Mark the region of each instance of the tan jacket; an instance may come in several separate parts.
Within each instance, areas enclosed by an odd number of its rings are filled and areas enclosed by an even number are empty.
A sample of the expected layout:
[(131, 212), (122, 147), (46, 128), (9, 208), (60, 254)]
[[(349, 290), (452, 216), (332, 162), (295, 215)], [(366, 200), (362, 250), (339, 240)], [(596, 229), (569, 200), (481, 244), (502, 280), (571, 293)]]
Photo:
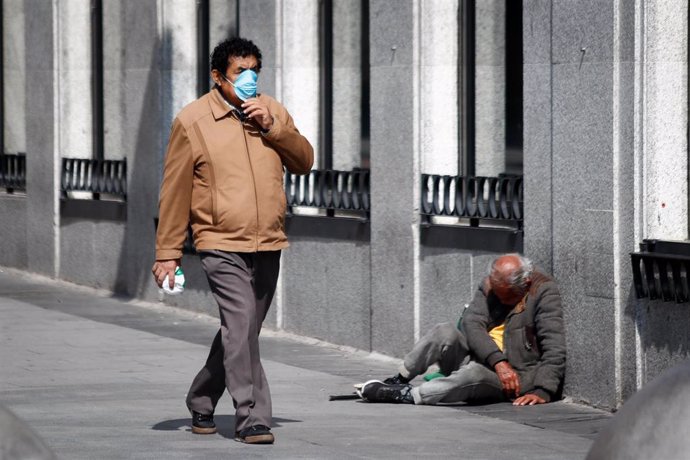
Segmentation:
[(284, 228), (286, 201), (283, 185), (284, 166), (291, 173), (304, 174), (309, 172), (313, 162), (313, 149), (309, 142), (299, 133), (286, 109), (274, 99), (265, 95), (258, 96), (267, 105), (274, 118), (273, 128), (264, 135), (250, 121), (240, 122), (236, 113), (226, 103), (216, 88), (183, 108), (173, 123), (166, 156), (159, 205), (159, 220), (156, 243), (156, 260), (180, 259), (188, 225), (191, 221), (196, 250), (209, 250), (214, 249), (237, 252), (249, 252), (279, 250), (288, 246)]

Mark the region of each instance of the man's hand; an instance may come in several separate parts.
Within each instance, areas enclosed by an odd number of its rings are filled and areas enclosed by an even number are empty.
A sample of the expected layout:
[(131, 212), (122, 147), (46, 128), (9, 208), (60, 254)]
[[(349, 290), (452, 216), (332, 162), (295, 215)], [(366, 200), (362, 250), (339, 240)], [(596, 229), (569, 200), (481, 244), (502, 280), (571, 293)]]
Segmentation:
[(156, 282), (160, 289), (162, 288), (166, 275), (168, 276), (170, 289), (174, 288), (175, 271), (177, 266), (180, 266), (180, 259), (174, 259), (170, 260), (161, 260), (155, 262), (152, 268), (152, 272)]
[(520, 393), (520, 384), (518, 375), (511, 366), (508, 361), (500, 361), (495, 366), (495, 371), (502, 385), (504, 391), (508, 397), (518, 397)]
[(527, 394), (518, 398), (513, 401), (513, 405), (518, 406), (533, 405), (546, 403), (547, 402), (536, 394)]
[(271, 114), (267, 105), (257, 98), (250, 98), (241, 105), (242, 109), (245, 115), (253, 121), (264, 131), (270, 130), (274, 122), (272, 114)]

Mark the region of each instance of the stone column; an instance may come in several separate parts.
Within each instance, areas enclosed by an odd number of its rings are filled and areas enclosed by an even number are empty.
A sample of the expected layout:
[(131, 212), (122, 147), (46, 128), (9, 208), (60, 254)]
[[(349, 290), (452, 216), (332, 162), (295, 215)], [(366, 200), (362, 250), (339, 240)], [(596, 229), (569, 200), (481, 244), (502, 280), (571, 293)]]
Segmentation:
[(282, 0), (281, 39), (280, 50), (282, 61), (281, 65), (282, 73), (280, 87), (277, 91), (281, 96), (283, 105), (288, 109), (301, 133), (310, 141), (314, 148), (315, 154), (314, 170), (321, 167), (318, 161), (320, 156), (319, 133), (319, 119), (320, 114), (319, 93), (320, 88), (318, 2), (299, 0)]
[[(526, 218), (526, 232), (535, 227), (536, 237), (528, 236), (530, 251), (548, 250), (548, 243), (536, 241), (537, 236), (547, 238), (548, 230), (540, 226), (538, 219), (544, 213), (537, 206), (549, 207), (549, 191), (539, 191), (539, 181), (550, 184), (553, 272), (562, 293), (569, 351), (565, 390), (567, 394), (599, 406), (614, 407), (634, 389), (635, 373), (632, 364), (635, 360), (634, 313), (631, 302), (630, 260), (627, 253), (634, 249), (633, 228), (634, 191), (633, 166), (637, 147), (634, 132), (636, 112), (634, 50), (637, 39), (635, 11), (623, 2), (609, 0), (574, 4), (565, 2), (549, 4), (530, 3), (531, 19), (524, 22), (525, 34), (531, 44), (530, 63), (525, 67), (526, 99), (525, 133), (527, 168), (526, 201), (537, 200), (529, 205), (535, 214)], [(546, 57), (546, 49), (536, 46), (537, 35), (529, 35), (551, 17), (551, 87), (545, 67), (540, 64)], [(535, 108), (551, 115), (551, 147), (547, 143), (544, 131), (549, 124), (536, 118)], [(551, 94), (550, 112), (545, 107), (550, 96), (538, 95), (540, 90)], [(542, 158), (547, 162), (548, 166), (538, 164)], [(541, 89), (535, 85), (543, 81)]]
[(162, 131), (168, 132), (174, 117), (183, 107), (197, 98), (197, 44), (196, 3), (184, 0), (162, 0), (163, 9), (160, 13), (162, 22), (162, 58), (162, 82), (164, 90), (163, 107)]
[(421, 128), (422, 172), (430, 174), (454, 175), (458, 173), (458, 20), (458, 0), (426, 0), (421, 3), (420, 26), (422, 43), (421, 52), (420, 109), (423, 122)]
[(613, 38), (613, 97), (612, 180), (612, 231), (610, 253), (614, 275), (613, 280), (613, 289), (614, 329), (616, 333), (614, 352), (616, 378), (614, 384), (613, 405), (619, 406), (638, 389), (636, 383), (636, 316), (634, 310), (632, 273), (629, 253), (636, 249), (634, 216), (635, 200), (634, 190), (635, 176), (634, 170), (637, 140), (635, 134), (635, 76), (637, 63), (635, 58), (636, 32), (636, 20), (634, 10), (628, 2), (618, 0), (613, 2), (614, 17)]
[[(239, 35), (251, 40), (260, 48), (263, 56), (263, 66), (259, 80), (259, 91), (273, 96), (287, 108), (300, 132), (310, 141), (315, 151), (315, 161), (314, 168), (318, 168), (319, 148), (319, 47), (318, 2), (299, 0), (258, 0), (249, 2), (240, 1)], [(274, 302), (275, 308), (270, 309), (266, 322), (279, 328), (283, 327), (283, 310), (285, 294), (283, 286), (284, 274), (280, 275)], [(283, 257), (290, 257), (288, 250)]]
[(475, 144), (476, 148), (475, 159), (475, 174), (479, 176), (495, 176), (505, 170), (505, 4), (505, 0), (483, 0), (476, 2), (475, 37), (476, 48), (475, 53)]
[(333, 168), (339, 170), (350, 170), (361, 165), (361, 99), (362, 95), (361, 54), (361, 1), (343, 0), (334, 0), (333, 5), (333, 140)]
[(58, 88), (60, 55), (58, 46), (59, 14), (54, 3), (41, 0), (27, 0), (24, 5), (27, 12), (25, 26), (25, 37), (26, 55), (31, 57), (26, 64), (26, 74), (28, 78), (26, 89), (26, 130), (28, 134), (26, 140), (27, 166), (27, 223), (27, 262), (28, 270), (57, 278), (59, 269), (59, 180), (60, 162), (59, 139), (60, 126), (58, 114), (59, 102)]
[[(104, 2), (105, 18), (111, 14), (118, 15), (121, 19), (119, 31), (109, 30), (104, 20), (105, 37), (118, 35), (119, 49), (122, 58), (117, 61), (119, 68), (112, 68), (105, 59), (106, 74), (111, 72), (120, 76), (117, 86), (120, 119), (119, 144), (114, 152), (106, 151), (106, 157), (116, 157), (118, 151), (127, 156), (128, 170), (127, 224), (117, 275), (119, 286), (125, 286), (128, 293), (138, 297), (153, 299), (157, 297), (157, 288), (151, 279), (150, 268), (153, 262), (155, 243), (154, 218), (157, 214), (158, 195), (163, 157), (170, 129), (169, 121), (174, 117), (173, 111), (194, 98), (196, 87), (195, 60), (182, 60), (193, 68), (182, 75), (191, 75), (185, 86), (179, 82), (175, 84), (178, 100), (171, 102), (174, 81), (167, 67), (166, 81), (162, 78), (161, 61), (169, 63), (173, 61), (169, 54), (173, 52), (182, 57), (190, 55), (189, 48), (196, 49), (195, 34), (182, 29), (178, 38), (174, 39), (175, 48), (163, 48), (162, 43), (164, 35), (176, 35), (171, 29), (166, 29), (164, 18), (159, 16), (175, 6), (166, 2), (161, 13), (158, 0), (131, 0), (119, 3)], [(190, 35), (195, 38), (189, 42), (185, 41)], [(106, 88), (106, 101), (110, 97)]]
[[(239, 32), (242, 37), (252, 40), (261, 50), (263, 57), (263, 66), (259, 80), (259, 91), (273, 96), (288, 109), (301, 133), (308, 139), (314, 147), (317, 159), (319, 152), (319, 45), (318, 2), (299, 0), (258, 0), (250, 2), (240, 2)], [(318, 163), (313, 166), (318, 169)]]
[(62, 158), (91, 158), (93, 153), (92, 110), (91, 9), (91, 0), (73, 0), (65, 2), (56, 2), (58, 14), (59, 31), (58, 35), (59, 63), (58, 75), (59, 81), (58, 92), (60, 129), (58, 137), (59, 153)]
[(26, 104), (25, 93), (27, 80), (32, 79), (26, 74), (25, 24), (25, 17), (24, 2), (20, 0), (4, 0), (2, 4), (2, 15), (4, 36), (2, 41), (3, 51), (3, 94), (5, 111), (4, 118), (4, 149), (6, 153), (26, 152)]
[(280, 102), (282, 98), (282, 18), (283, 0), (253, 0), (253, 1), (239, 1), (239, 35), (244, 38), (252, 40), (259, 48), (262, 54), (262, 68), (258, 83), (258, 90), (274, 97)]
[[(4, 103), (4, 113), (3, 140), (5, 153), (26, 152), (26, 88), (27, 76), (25, 67), (26, 63), (25, 32), (25, 17), (24, 2), (20, 0), (3, 0), (2, 5), (2, 13), (3, 81), (2, 96)], [(26, 219), (27, 199), (23, 194), (19, 193), (13, 195), (1, 193), (0, 198), (0, 248), (0, 265), (27, 269)]]
[[(299, 0), (259, 0), (250, 2), (240, 2), (240, 36), (250, 39), (260, 48), (263, 56), (263, 67), (259, 81), (259, 91), (264, 92), (274, 97), (288, 109), (301, 133), (306, 136), (313, 145), (318, 159), (319, 119), (319, 45), (318, 2)], [(313, 166), (318, 169), (318, 163)]]
[(419, 2), (412, 0), (393, 2), (382, 0), (371, 0), (370, 7), (371, 118), (371, 241), (372, 349), (391, 355), (400, 356), (410, 349), (419, 334), (419, 273), (420, 127), (420, 67)]
[[(103, 5), (103, 90), (104, 136), (104, 155), (106, 159), (121, 159), (127, 156), (122, 146), (122, 141), (126, 139), (127, 135), (124, 131), (126, 124), (125, 114), (122, 108), (122, 102), (126, 97), (127, 89), (122, 83), (124, 79), (124, 63), (127, 53), (124, 47), (125, 43), (126, 23), (128, 19), (125, 15), (125, 9), (121, 3), (105, 1)], [(152, 178), (158, 178), (158, 172), (152, 171)]]
[(643, 2), (645, 44), (643, 58), (645, 64), (643, 70), (644, 93), (642, 94), (644, 119), (643, 132), (643, 153), (641, 193), (643, 204), (641, 237), (671, 240), (688, 240), (688, 146), (687, 142), (688, 112), (688, 12), (687, 3), (682, 1), (669, 2), (654, 0)]
[[(628, 250), (638, 250), (637, 243), (644, 239), (688, 240), (688, 147), (687, 140), (688, 118), (688, 36), (689, 32), (688, 3), (682, 0), (665, 1), (653, 0), (636, 2), (636, 38), (642, 37), (635, 49), (636, 71), (635, 182), (635, 216), (634, 241)], [(675, 364), (687, 359), (687, 304), (675, 304), (666, 302), (636, 299), (631, 294), (629, 302), (634, 308), (637, 325), (637, 387), (641, 387)]]
[(552, 187), (552, 111), (551, 28), (551, 2), (542, 0), (523, 0), (523, 79), (524, 159), (524, 225), (525, 229), (524, 244), (524, 252), (538, 266), (550, 274), (553, 270)]
[(613, 289), (613, 147), (614, 121), (611, 114), (614, 102), (613, 45), (614, 11), (611, 0), (584, 4), (564, 3), (552, 5), (553, 36), (552, 75), (553, 208), (553, 244), (554, 258), (553, 273), (559, 282), (564, 302), (564, 318), (569, 327), (567, 331), (571, 352), (568, 357), (566, 392), (596, 405), (612, 406), (615, 399), (616, 365), (616, 320)]

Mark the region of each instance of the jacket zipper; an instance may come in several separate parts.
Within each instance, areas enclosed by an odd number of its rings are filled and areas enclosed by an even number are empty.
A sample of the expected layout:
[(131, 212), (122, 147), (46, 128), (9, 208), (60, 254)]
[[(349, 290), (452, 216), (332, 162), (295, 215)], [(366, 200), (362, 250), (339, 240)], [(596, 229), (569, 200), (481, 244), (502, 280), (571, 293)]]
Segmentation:
[(255, 251), (258, 252), (259, 246), (258, 242), (259, 230), (259, 212), (258, 195), (254, 173), (251, 158), (249, 151), (244, 123), (240, 121), (242, 130), (245, 146), (245, 150), (249, 164), (251, 178), (254, 190), (255, 199), (256, 219), (255, 242)]

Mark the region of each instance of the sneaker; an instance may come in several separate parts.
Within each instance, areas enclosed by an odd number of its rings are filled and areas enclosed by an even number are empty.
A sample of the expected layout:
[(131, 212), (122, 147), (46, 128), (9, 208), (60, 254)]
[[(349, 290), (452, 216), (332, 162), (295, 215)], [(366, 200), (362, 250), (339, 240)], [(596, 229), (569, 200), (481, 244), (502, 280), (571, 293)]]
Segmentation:
[(264, 425), (255, 425), (243, 429), (236, 433), (235, 438), (236, 441), (250, 444), (274, 444), (274, 437), (270, 430), (270, 428)]
[(360, 397), (367, 401), (377, 403), (400, 403), (413, 404), (414, 402), (411, 392), (412, 386), (408, 384), (389, 384), (376, 380), (372, 380), (365, 383), (359, 392)]
[(192, 415), (192, 432), (198, 434), (213, 434), (217, 432), (216, 426), (213, 419), (213, 414), (202, 414), (195, 411), (191, 411)]
[(411, 381), (410, 380), (405, 378), (399, 373), (394, 376), (386, 379), (382, 382), (385, 384), (391, 385), (392, 384), (407, 384)]

